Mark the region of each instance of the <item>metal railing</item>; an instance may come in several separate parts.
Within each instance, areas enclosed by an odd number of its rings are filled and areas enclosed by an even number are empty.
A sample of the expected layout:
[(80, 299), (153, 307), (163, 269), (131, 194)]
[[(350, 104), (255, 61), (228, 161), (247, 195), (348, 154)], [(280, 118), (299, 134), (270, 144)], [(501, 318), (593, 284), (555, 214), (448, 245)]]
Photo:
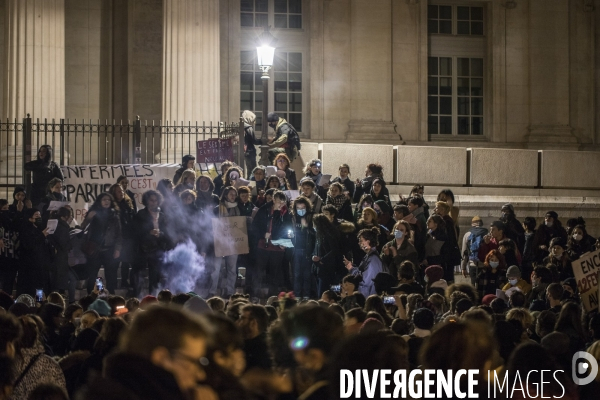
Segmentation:
[(238, 165), (244, 166), (243, 133), (244, 124), (240, 121), (231, 123), (222, 122), (197, 124), (165, 122), (141, 121), (139, 116), (133, 121), (105, 121), (54, 119), (33, 120), (28, 114), (26, 118), (19, 120), (0, 120), (0, 198), (8, 199), (12, 204), (12, 192), (16, 186), (28, 186), (31, 181), (30, 173), (23, 170), (24, 164), (34, 158), (40, 145), (47, 144), (52, 146), (54, 160), (61, 165), (156, 164), (176, 164), (181, 162), (183, 156), (187, 154), (196, 155), (196, 142), (209, 139), (237, 139), (233, 148), (234, 160)]

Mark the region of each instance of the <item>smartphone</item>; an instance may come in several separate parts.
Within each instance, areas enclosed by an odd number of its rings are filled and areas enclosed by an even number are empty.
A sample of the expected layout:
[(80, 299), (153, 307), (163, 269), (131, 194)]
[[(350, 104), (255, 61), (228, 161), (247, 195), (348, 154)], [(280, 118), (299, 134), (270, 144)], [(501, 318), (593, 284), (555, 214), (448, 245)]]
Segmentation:
[(42, 302), (43, 300), (43, 289), (36, 289), (36, 301), (38, 302)]
[(340, 293), (341, 291), (341, 285), (337, 284), (339, 285), (332, 285), (330, 286), (330, 290), (335, 291), (333, 292)]
[(118, 307), (117, 305), (116, 310), (120, 310), (125, 308), (125, 306), (123, 305), (119, 306)]
[(393, 296), (384, 296), (383, 299), (383, 303), (386, 305), (395, 305), (395, 300)]
[(98, 291), (102, 291), (104, 289), (103, 284), (103, 279), (100, 277), (99, 276), (96, 280), (96, 286), (98, 289)]

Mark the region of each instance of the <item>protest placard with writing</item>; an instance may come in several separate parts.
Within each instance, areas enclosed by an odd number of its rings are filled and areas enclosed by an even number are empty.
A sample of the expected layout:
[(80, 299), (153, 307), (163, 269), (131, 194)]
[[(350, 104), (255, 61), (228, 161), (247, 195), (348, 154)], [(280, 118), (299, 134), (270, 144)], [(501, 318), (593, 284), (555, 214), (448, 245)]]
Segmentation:
[(596, 250), (596, 251), (583, 254), (578, 260), (572, 262), (572, 266), (580, 295), (581, 300), (587, 311), (590, 311), (599, 308), (598, 272), (600, 271), (600, 250)]
[(233, 217), (212, 218), (215, 254), (218, 258), (219, 257), (237, 254), (245, 254), (249, 253), (247, 226), (247, 218), (243, 216)]

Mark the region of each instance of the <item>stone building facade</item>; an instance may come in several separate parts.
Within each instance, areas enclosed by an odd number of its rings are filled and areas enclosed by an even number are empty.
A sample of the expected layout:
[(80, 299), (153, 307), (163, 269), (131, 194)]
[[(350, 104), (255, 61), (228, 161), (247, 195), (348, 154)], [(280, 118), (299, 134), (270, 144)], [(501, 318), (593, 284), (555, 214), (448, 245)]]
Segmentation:
[[(0, 113), (2, 118), (22, 118), (28, 113), (35, 117), (50, 118), (128, 120), (138, 115), (145, 121), (237, 121), (242, 109), (262, 110), (262, 91), (255, 56), (255, 40), (267, 24), (278, 41), (275, 65), (271, 73), (269, 106), (295, 124), (314, 155), (326, 156), (327, 142), (430, 147), (431, 162), (442, 163), (469, 148), (578, 151), (594, 152), (600, 149), (600, 108), (596, 99), (600, 86), (600, 10), (593, 0), (132, 0), (0, 0)], [(571, 205), (586, 202), (587, 217), (596, 219), (597, 184), (589, 180), (575, 186), (555, 182), (547, 192), (540, 183), (543, 166), (534, 161), (537, 173), (516, 186), (509, 176), (501, 182), (493, 177), (498, 171), (483, 168), (485, 192), (478, 192), (471, 177), (452, 183), (458, 193), (471, 196), (502, 193), (512, 196), (558, 196), (562, 208), (573, 211)], [(2, 138), (0, 154), (12, 154), (6, 148), (20, 145), (18, 135)], [(388, 155), (394, 164), (394, 181), (402, 184), (398, 149)], [(574, 159), (555, 155), (553, 160), (565, 171), (573, 167)], [(472, 173), (473, 160), (487, 161), (465, 153), (465, 171)], [(414, 179), (430, 184), (442, 184), (423, 175)], [(510, 164), (511, 154), (493, 153)], [(472, 198), (480, 206), (486, 200)]]

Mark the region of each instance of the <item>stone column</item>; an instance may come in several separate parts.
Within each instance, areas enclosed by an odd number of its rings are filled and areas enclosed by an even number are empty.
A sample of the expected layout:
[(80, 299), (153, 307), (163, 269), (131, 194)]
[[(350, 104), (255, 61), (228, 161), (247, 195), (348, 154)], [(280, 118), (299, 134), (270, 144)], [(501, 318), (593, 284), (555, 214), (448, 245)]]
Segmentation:
[(532, 0), (530, 3), (529, 40), (530, 96), (530, 122), (528, 140), (530, 148), (542, 148), (579, 149), (578, 140), (573, 134), (573, 128), (570, 123), (570, 74), (569, 55), (570, 51), (569, 42), (569, 2), (565, 0), (548, 2), (541, 0)]
[[(57, 119), (64, 118), (65, 108), (65, 14), (64, 0), (5, 0), (0, 18), (3, 43), (0, 58), (0, 66), (2, 94), (0, 108), (1, 118), (20, 121), (29, 113), (34, 119), (39, 118)], [(8, 184), (14, 183), (12, 177), (21, 178), (20, 166), (22, 162), (22, 133), (8, 132), (7, 136), (3, 136), (0, 152), (0, 176), (9, 176)], [(55, 159), (59, 157), (59, 138), (55, 137), (56, 143), (51, 143), (55, 148)], [(38, 146), (34, 139), (33, 147)]]
[(351, 81), (351, 117), (347, 139), (354, 142), (376, 141), (380, 143), (391, 142), (399, 142), (400, 137), (395, 131), (395, 125), (392, 118), (392, 0), (351, 0), (351, 55), (349, 60), (352, 66)]
[[(217, 125), (220, 118), (220, 61), (219, 0), (164, 0), (163, 5), (163, 92), (162, 121), (171, 124), (203, 123)], [(167, 148), (172, 159), (173, 146), (179, 148), (184, 147), (183, 151), (194, 151), (188, 148), (188, 141), (175, 140), (163, 137), (161, 149), (166, 153)], [(169, 158), (169, 162), (180, 162)]]

